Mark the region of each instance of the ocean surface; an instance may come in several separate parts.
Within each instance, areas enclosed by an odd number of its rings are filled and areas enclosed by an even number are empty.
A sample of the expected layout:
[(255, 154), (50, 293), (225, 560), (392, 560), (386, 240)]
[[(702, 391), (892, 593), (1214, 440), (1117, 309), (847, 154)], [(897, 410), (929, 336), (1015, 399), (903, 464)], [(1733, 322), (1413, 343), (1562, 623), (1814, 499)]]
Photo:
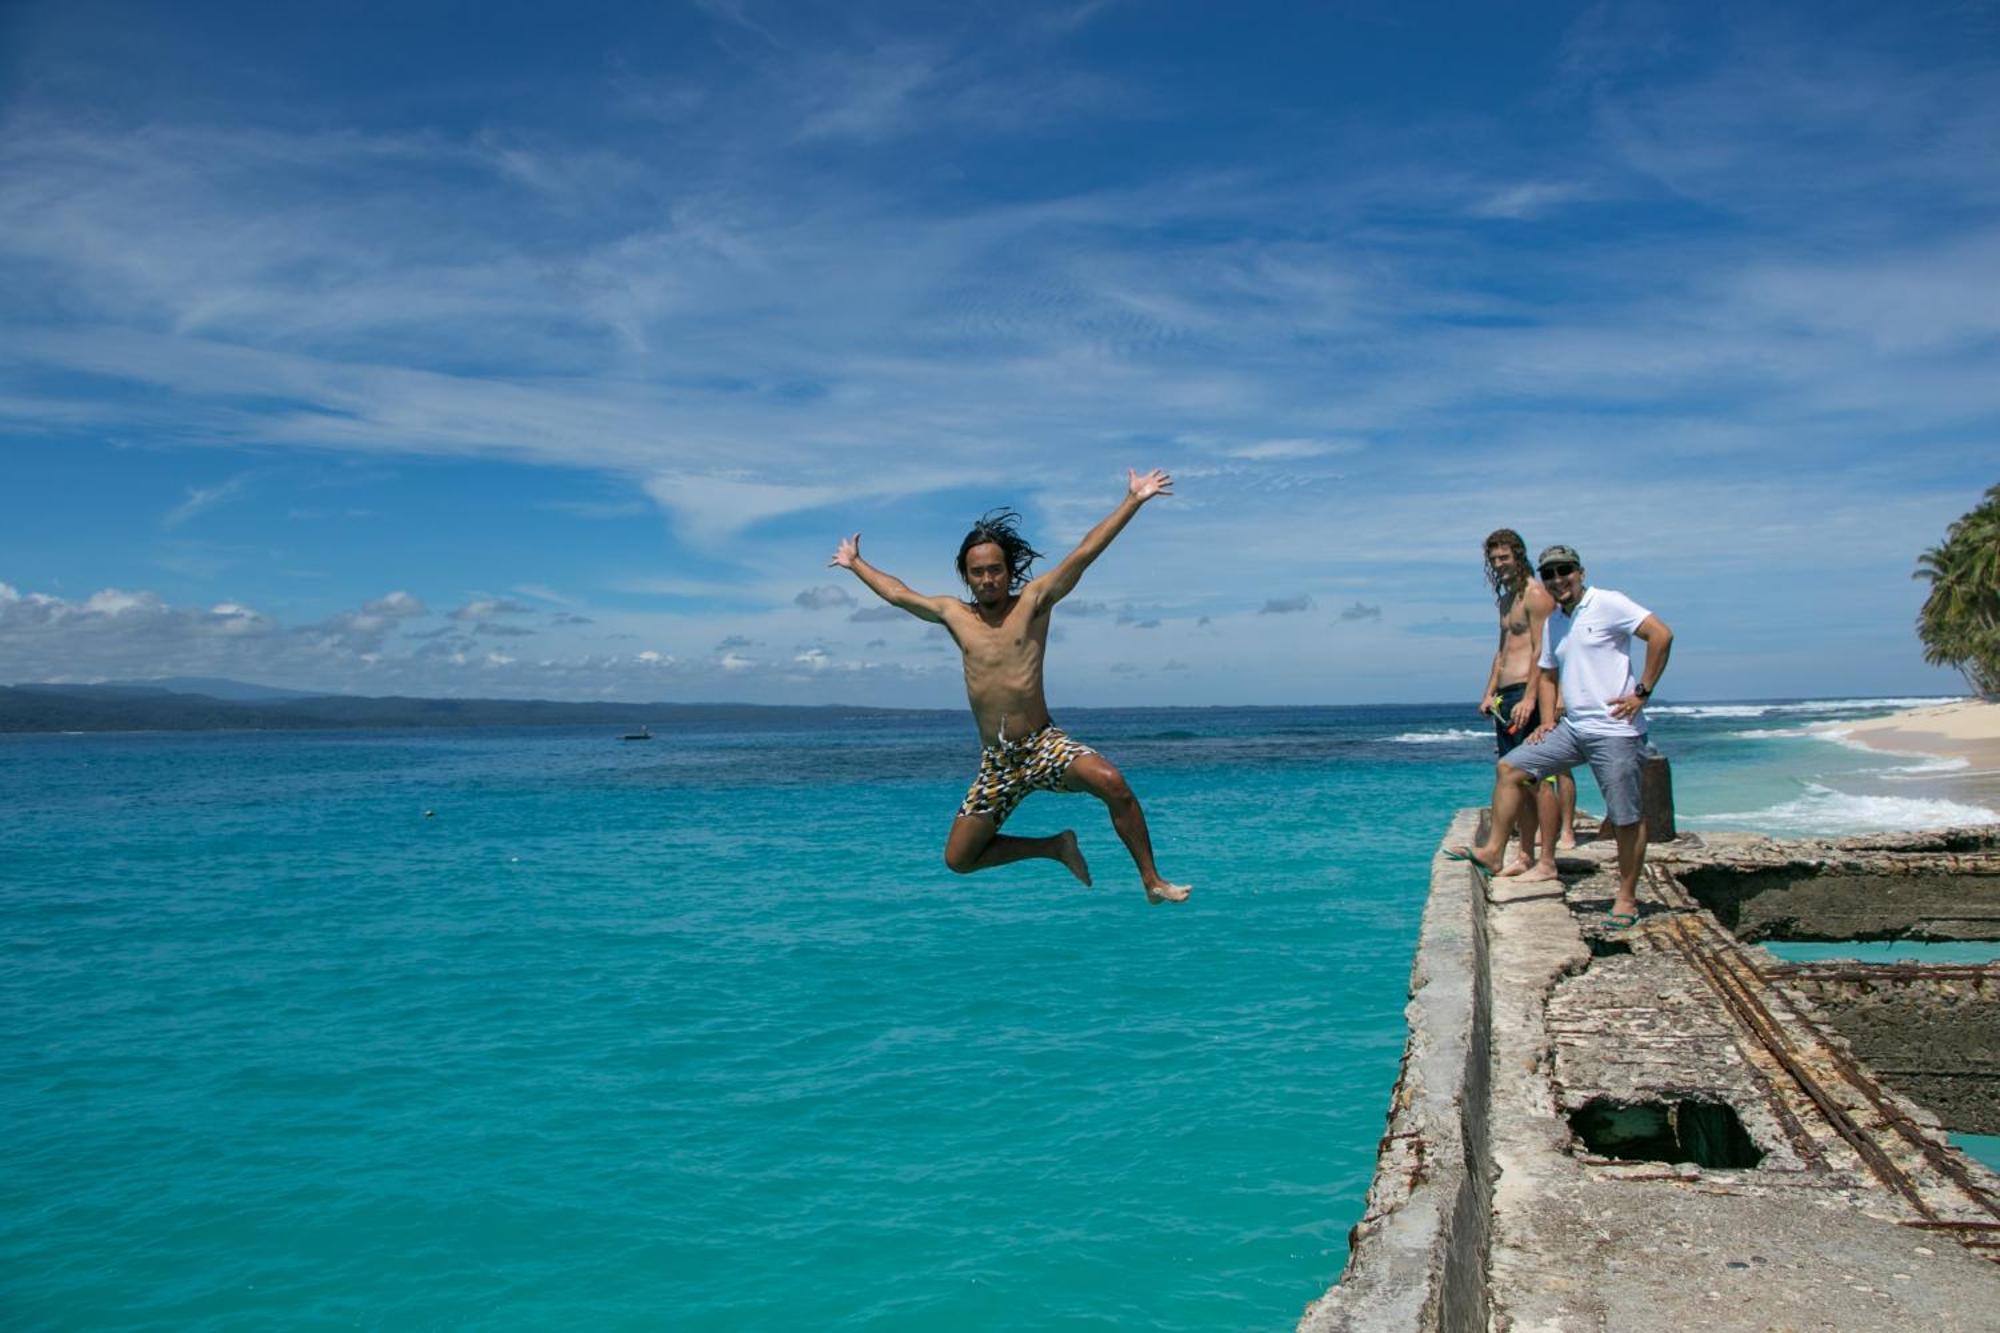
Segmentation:
[[(1059, 721), (1122, 766), (1147, 807), (1163, 871), (1197, 886), (1189, 905), (1150, 908), (1099, 806), (1088, 796), (1032, 796), (1009, 831), (1078, 830), (1098, 883), (1087, 890), (1046, 861), (956, 878), (941, 865), (942, 838), (976, 762), (976, 738), (963, 715), (917, 714), (669, 732), (635, 745), (596, 730), (0, 736), (0, 1125), (0, 1321), (10, 1326), (229, 1328), (283, 1326), (1202, 1330), (1286, 1327), (1340, 1272), (1370, 1174), (1404, 1037), (1402, 1008), (1431, 854), (1453, 809), (1483, 802), (1490, 786), (1491, 730), (1462, 706), (1061, 711)], [(1913, 700), (1658, 705), (1654, 739), (1673, 758), (1682, 822), (1793, 833), (1988, 821), (1932, 762), (1863, 752), (1810, 730)]]

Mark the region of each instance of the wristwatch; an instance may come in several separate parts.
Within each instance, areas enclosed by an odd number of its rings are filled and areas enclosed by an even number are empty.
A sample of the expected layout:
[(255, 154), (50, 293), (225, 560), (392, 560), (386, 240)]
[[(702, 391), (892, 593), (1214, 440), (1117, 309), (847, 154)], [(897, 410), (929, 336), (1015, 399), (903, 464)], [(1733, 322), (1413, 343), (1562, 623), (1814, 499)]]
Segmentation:
[(1634, 693), (1643, 700), (1649, 699), (1653, 691), (1651, 687), (1647, 686), (1642, 683), (1635, 686)]

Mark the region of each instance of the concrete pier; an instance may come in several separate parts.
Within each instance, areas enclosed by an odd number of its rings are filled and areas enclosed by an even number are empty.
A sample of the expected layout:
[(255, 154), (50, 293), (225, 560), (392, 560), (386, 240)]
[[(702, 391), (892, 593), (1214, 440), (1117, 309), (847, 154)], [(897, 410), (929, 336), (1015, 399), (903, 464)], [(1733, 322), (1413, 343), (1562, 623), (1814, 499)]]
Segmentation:
[(1471, 839), (1480, 812), (1460, 811), (1439, 849), (1412, 975), (1408, 1042), (1370, 1195), (1341, 1282), (1305, 1311), (1301, 1330), (2000, 1329), (2000, 1179), (1947, 1144), (1948, 1128), (1980, 1132), (1980, 1109), (1991, 1110), (1991, 1032), (2000, 968), (1956, 968), (1966, 976), (1909, 976), (1884, 990), (1856, 969), (1781, 964), (1728, 927), (1759, 937), (1850, 938), (1848, 922), (1881, 936), (1988, 939), (2000, 925), (2000, 834), (1982, 830), (1824, 842), (1690, 835), (1651, 851), (1638, 928), (1609, 929), (1613, 852), (1608, 838), (1562, 856), (1562, 885), (1481, 884), (1442, 849)]

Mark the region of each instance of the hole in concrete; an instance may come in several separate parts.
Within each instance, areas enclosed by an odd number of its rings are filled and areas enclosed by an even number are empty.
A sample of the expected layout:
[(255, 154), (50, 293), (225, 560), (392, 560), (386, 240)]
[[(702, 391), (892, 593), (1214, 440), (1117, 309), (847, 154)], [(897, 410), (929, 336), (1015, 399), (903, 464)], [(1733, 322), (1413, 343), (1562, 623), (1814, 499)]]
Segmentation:
[(1734, 1110), (1726, 1104), (1688, 1099), (1671, 1102), (1622, 1103), (1597, 1097), (1570, 1115), (1570, 1127), (1591, 1155), (1625, 1161), (1690, 1162), (1708, 1169), (1745, 1169), (1757, 1167), (1764, 1155), (1749, 1136)]
[(1599, 936), (1590, 936), (1585, 938), (1590, 955), (1594, 958), (1600, 958), (1629, 955), (1634, 951), (1629, 941), (1611, 939)]
[(2000, 881), (1993, 876), (1957, 873), (1884, 856), (1879, 867), (1860, 865), (1696, 866), (1676, 873), (1677, 880), (1723, 925), (1743, 940), (1844, 941), (1924, 940), (2000, 940)]

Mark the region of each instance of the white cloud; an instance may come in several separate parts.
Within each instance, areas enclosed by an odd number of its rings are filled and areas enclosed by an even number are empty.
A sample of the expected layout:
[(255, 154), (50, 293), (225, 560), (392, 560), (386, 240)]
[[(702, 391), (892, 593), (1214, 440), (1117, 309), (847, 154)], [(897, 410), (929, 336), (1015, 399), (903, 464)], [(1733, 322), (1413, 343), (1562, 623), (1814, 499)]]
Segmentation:
[(90, 596), (80, 609), (80, 613), (110, 616), (120, 616), (133, 613), (156, 613), (164, 609), (158, 595), (148, 592), (131, 593), (115, 589), (105, 589)]
[(362, 607), (363, 614), (394, 618), (412, 618), (428, 615), (427, 607), (420, 599), (405, 591), (393, 591), (380, 598), (367, 603)]
[[(534, 613), (532, 608), (508, 599), (479, 597), (448, 613), (449, 619), (464, 622), (485, 620), (495, 616), (522, 615)], [(391, 614), (406, 615), (413, 613), (399, 608)]]
[(846, 588), (830, 585), (823, 585), (805, 589), (798, 593), (794, 599), (795, 604), (807, 610), (819, 610), (852, 607), (856, 604), (856, 599)]

